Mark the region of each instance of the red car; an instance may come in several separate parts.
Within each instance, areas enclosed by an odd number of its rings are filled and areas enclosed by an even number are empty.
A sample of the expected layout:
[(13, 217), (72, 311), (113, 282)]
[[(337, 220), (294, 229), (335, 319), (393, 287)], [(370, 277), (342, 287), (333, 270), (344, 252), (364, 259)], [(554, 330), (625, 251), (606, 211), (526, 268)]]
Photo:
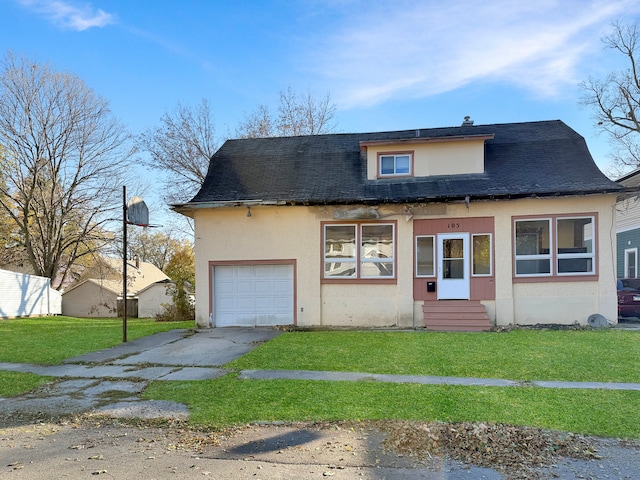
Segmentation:
[(640, 318), (640, 278), (633, 278), (629, 279), (617, 279), (617, 286), (618, 308), (618, 314), (619, 318), (624, 318), (633, 317)]

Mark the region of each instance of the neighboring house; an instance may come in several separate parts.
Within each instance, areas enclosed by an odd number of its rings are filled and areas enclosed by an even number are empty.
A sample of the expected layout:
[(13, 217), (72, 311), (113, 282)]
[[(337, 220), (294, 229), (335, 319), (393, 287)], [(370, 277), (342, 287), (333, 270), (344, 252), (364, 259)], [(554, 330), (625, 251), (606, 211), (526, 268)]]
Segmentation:
[(213, 155), (203, 187), (191, 201), (172, 207), (195, 220), (196, 292), (196, 322), (201, 326), (289, 325), (347, 327), (423, 327), (446, 330), (486, 329), (496, 326), (544, 324), (587, 324), (590, 314), (600, 314), (614, 322), (617, 318), (614, 206), (621, 187), (604, 176), (596, 166), (582, 137), (561, 121), (476, 125), (466, 119), (463, 126), (388, 132), (229, 140)]
[[(640, 246), (640, 192), (635, 192), (620, 196), (616, 205), (617, 273), (617, 278), (636, 278), (639, 276), (638, 269), (638, 250)], [(640, 169), (637, 169), (632, 172), (618, 179), (617, 182), (628, 190), (636, 188), (640, 190)]]
[[(118, 303), (122, 301), (122, 271), (123, 263), (122, 259), (109, 258), (103, 259), (95, 266), (85, 271), (76, 284), (67, 289), (62, 296), (62, 310), (65, 315), (77, 317), (116, 317), (119, 313)], [(127, 291), (128, 315), (143, 318), (153, 317), (163, 310), (163, 305), (172, 303), (172, 299), (169, 289), (173, 284), (169, 277), (151, 263), (130, 261), (127, 265)]]
[(4, 270), (0, 270), (0, 318), (28, 317), (32, 316), (55, 315), (61, 314), (61, 293), (51, 288), (49, 278)]

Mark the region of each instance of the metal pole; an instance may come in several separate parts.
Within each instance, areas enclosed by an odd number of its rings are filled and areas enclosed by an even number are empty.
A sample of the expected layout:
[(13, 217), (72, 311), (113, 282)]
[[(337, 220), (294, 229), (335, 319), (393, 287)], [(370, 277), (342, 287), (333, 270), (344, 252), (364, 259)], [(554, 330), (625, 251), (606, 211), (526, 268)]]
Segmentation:
[(126, 190), (126, 186), (123, 186), (123, 291), (123, 322), (122, 326), (123, 330), (123, 343), (127, 343), (127, 213)]

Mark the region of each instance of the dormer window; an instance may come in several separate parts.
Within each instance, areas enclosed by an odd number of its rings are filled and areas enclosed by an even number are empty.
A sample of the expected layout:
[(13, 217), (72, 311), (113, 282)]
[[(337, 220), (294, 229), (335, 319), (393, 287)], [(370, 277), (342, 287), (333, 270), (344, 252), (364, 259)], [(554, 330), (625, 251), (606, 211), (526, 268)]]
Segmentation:
[(412, 154), (407, 152), (405, 153), (389, 153), (379, 154), (379, 177), (404, 176), (410, 176), (412, 173)]
[(366, 155), (367, 179), (373, 181), (381, 179), (396, 179), (400, 181), (414, 177), (419, 178), (446, 175), (481, 174), (485, 172), (484, 158), (485, 150), (485, 142), (494, 138), (494, 134), (476, 134), (474, 135), (459, 135), (430, 137), (420, 136), (395, 139), (391, 138), (375, 140), (359, 141), (360, 146)]

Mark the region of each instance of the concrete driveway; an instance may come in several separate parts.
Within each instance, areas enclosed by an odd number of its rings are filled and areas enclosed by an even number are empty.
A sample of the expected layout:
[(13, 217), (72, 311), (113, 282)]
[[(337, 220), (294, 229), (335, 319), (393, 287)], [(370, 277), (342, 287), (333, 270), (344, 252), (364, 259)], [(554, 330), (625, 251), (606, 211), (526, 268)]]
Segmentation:
[(149, 336), (107, 349), (90, 353), (65, 360), (62, 365), (48, 366), (26, 364), (0, 363), (0, 370), (31, 373), (60, 378), (20, 397), (0, 398), (0, 425), (19, 424), (35, 418), (64, 416), (68, 414), (88, 412), (115, 417), (138, 418), (165, 418), (185, 419), (189, 416), (186, 406), (167, 401), (141, 400), (140, 395), (151, 380), (197, 380), (214, 379), (226, 374), (223, 365), (247, 353), (261, 344), (279, 335), (281, 331), (270, 328), (219, 328), (194, 332), (187, 330), (175, 330)]
[(259, 345), (281, 334), (281, 331), (271, 328), (237, 328), (230, 327), (204, 330), (191, 334), (184, 330), (175, 330), (149, 336), (118, 346), (65, 360), (64, 364), (91, 363), (107, 363), (115, 365), (144, 365), (206, 367), (219, 367), (247, 353)]

